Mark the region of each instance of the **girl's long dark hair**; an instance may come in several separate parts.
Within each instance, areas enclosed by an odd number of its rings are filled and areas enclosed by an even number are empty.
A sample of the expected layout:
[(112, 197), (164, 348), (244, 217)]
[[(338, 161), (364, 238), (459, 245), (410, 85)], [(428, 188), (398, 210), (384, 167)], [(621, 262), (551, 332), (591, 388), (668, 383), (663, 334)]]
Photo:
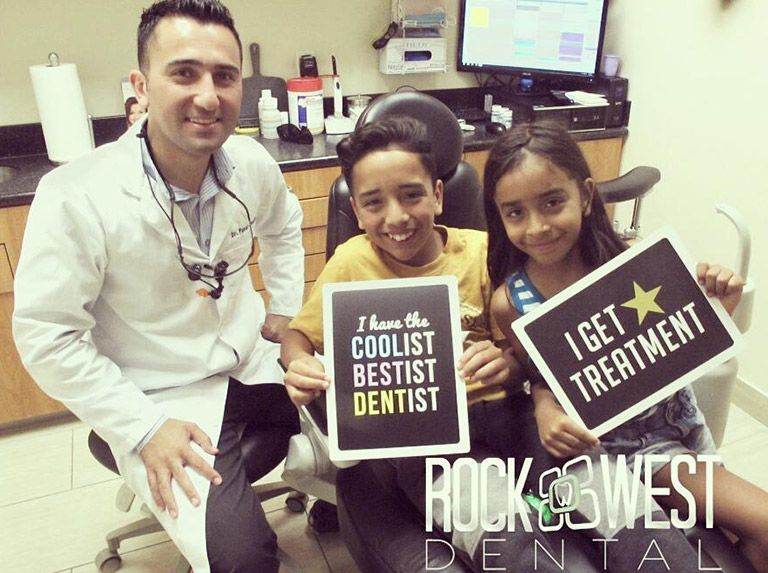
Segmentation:
[[(577, 183), (582, 194), (587, 192), (584, 182), (592, 174), (581, 150), (565, 129), (558, 124), (545, 121), (533, 124), (524, 124), (516, 127), (499, 138), (490, 151), (484, 170), (484, 205), (488, 234), (488, 248), (487, 267), (494, 288), (502, 284), (507, 276), (523, 265), (527, 258), (526, 254), (515, 247), (508, 238), (495, 202), (496, 187), (500, 179), (508, 172), (518, 167), (530, 153), (549, 161), (563, 171)], [(578, 241), (581, 255), (586, 265), (593, 270), (626, 249), (627, 245), (614, 231), (599, 194), (595, 192), (592, 200), (590, 213), (584, 216)]]

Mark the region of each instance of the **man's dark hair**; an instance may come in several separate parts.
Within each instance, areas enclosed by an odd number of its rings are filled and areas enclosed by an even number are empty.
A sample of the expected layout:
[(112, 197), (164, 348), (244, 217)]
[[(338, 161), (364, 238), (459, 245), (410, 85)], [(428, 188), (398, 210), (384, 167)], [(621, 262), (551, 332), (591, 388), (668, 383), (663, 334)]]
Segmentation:
[(157, 25), (162, 19), (172, 17), (184, 17), (193, 19), (203, 24), (210, 23), (222, 25), (231, 31), (237, 42), (241, 58), (242, 60), (242, 44), (234, 25), (234, 21), (229, 10), (218, 0), (161, 0), (143, 11), (138, 29), (138, 62), (141, 70), (146, 71), (148, 67), (147, 54), (147, 46)]
[(416, 153), (433, 183), (437, 179), (436, 167), (427, 130), (424, 124), (414, 118), (403, 116), (394, 116), (375, 121), (358, 128), (355, 132), (338, 143), (337, 151), (343, 174), (354, 196), (354, 184), (352, 174), (354, 166), (369, 153), (386, 148), (390, 146), (409, 152)]

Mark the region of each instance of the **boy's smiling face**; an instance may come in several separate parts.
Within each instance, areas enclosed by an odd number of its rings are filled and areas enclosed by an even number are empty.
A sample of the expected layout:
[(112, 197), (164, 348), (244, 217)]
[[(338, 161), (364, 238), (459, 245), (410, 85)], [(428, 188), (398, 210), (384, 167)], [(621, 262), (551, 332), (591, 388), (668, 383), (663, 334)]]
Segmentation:
[(375, 245), (399, 262), (412, 266), (422, 266), (436, 259), (443, 250), (443, 240), (434, 228), (434, 217), (442, 213), (443, 187), (442, 181), (438, 180), (433, 184), (429, 173), (422, 163), (418, 154), (392, 146), (370, 152), (357, 162), (352, 170), (353, 186), (351, 202), (360, 227)]

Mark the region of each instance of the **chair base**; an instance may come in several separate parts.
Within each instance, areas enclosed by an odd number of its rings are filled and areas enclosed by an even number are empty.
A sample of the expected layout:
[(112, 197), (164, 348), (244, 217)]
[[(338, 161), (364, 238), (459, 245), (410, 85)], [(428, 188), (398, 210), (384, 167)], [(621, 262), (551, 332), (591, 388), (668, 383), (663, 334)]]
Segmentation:
[[(144, 505), (141, 511), (146, 511), (149, 515), (112, 531), (106, 535), (107, 547), (99, 552), (93, 560), (100, 573), (116, 573), (122, 565), (122, 558), (119, 552), (120, 545), (126, 540), (163, 531), (163, 527)], [(251, 486), (261, 502), (287, 494), (286, 505), (287, 509), (294, 513), (302, 513), (306, 507), (307, 495), (294, 489), (283, 481), (278, 481)], [(116, 507), (123, 512), (128, 512), (135, 501), (136, 496), (124, 482), (116, 495)], [(302, 569), (299, 564), (283, 551), (278, 548), (277, 556), (280, 563), (290, 570), (296, 573), (301, 573)], [(191, 570), (189, 564), (181, 554), (174, 573), (187, 573)]]

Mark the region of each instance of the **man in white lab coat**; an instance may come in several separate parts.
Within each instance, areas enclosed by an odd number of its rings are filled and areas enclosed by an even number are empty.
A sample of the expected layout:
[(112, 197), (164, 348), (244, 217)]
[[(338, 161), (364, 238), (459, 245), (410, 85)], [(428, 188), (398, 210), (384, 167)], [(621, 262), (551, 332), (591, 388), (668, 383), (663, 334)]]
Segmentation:
[[(277, 365), (278, 345), (264, 339), (278, 340), (289, 319), (300, 308), (303, 289), (303, 251), (301, 243), (301, 212), (296, 197), (288, 191), (277, 165), (260, 145), (246, 137), (230, 137), (240, 109), (242, 48), (230, 14), (217, 0), (163, 0), (144, 11), (139, 28), (139, 68), (129, 78), (148, 114), (118, 140), (50, 173), (41, 180), (29, 216), (15, 286), (14, 337), (25, 365), (43, 390), (63, 403), (108, 442), (123, 476), (156, 515), (196, 571), (278, 571), (275, 537), (256, 498), (248, 486), (239, 452), (239, 429), (250, 420), (295, 427), (297, 414), (287, 399)], [(269, 313), (253, 288), (247, 266), (254, 238), (258, 239), (260, 269), (271, 297)]]

